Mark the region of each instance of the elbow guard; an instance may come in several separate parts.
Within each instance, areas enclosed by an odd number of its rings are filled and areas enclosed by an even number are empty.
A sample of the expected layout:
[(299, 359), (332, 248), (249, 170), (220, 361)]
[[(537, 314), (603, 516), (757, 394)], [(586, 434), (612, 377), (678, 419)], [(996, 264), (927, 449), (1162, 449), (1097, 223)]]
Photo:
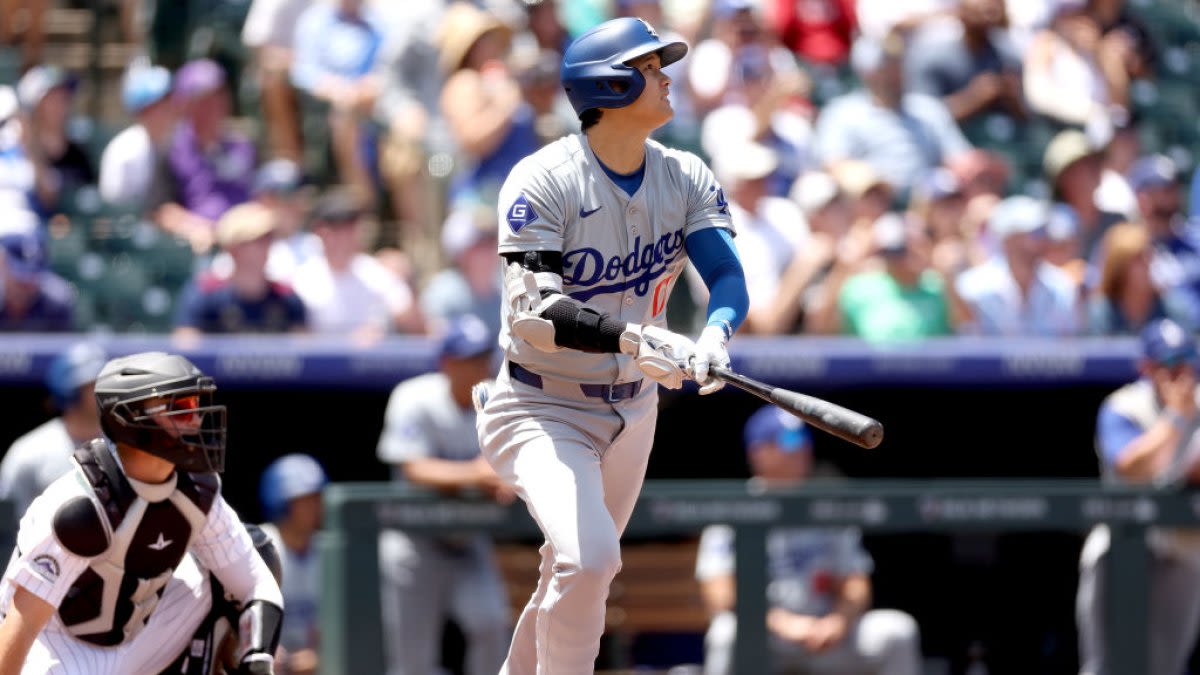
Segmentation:
[(272, 658), (278, 647), (284, 610), (275, 604), (261, 600), (252, 600), (241, 612), (238, 620), (239, 650), (239, 662), (243, 664), (265, 660), (256, 655), (266, 655)]
[(619, 344), (620, 336), (626, 327), (625, 323), (563, 294), (560, 289), (540, 287), (534, 272), (515, 262), (510, 262), (505, 271), (506, 294), (512, 307), (511, 328), (513, 335), (522, 339), (541, 351), (552, 352), (565, 348), (591, 352), (616, 353), (620, 351)]

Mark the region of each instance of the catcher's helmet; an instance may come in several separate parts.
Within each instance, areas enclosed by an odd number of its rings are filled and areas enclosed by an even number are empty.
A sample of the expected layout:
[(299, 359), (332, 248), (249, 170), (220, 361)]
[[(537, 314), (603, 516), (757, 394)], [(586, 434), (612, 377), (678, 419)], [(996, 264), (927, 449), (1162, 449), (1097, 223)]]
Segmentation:
[(560, 73), (561, 82), (576, 113), (580, 115), (588, 109), (599, 108), (619, 108), (629, 105), (639, 97), (645, 85), (644, 75), (627, 65), (629, 61), (654, 52), (659, 52), (662, 67), (682, 59), (689, 49), (684, 42), (664, 42), (647, 22), (641, 19), (625, 17), (609, 20), (582, 34), (569, 45), (564, 55)]
[(185, 357), (161, 352), (144, 352), (110, 360), (101, 371), (95, 383), (95, 392), (103, 432), (112, 441), (134, 447), (172, 462), (182, 470), (192, 472), (223, 472), (226, 435), (226, 406), (213, 404), (214, 382)]

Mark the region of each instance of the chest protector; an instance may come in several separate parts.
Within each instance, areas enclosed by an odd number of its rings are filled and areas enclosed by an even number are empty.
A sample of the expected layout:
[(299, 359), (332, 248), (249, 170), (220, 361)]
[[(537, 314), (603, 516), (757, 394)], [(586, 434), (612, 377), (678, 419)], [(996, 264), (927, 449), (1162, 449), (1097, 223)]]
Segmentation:
[(177, 470), (175, 490), (159, 501), (149, 501), (137, 493), (122, 471), (104, 439), (94, 439), (74, 452), (79, 475), (89, 488), (89, 494), (66, 501), (55, 514), (53, 521), (54, 534), (64, 549), (93, 560), (68, 591), (57, 612), (63, 625), (76, 638), (96, 645), (111, 646), (125, 642), (138, 634), (154, 611), (168, 581), (203, 527), (220, 487), (216, 474), (190, 474)]

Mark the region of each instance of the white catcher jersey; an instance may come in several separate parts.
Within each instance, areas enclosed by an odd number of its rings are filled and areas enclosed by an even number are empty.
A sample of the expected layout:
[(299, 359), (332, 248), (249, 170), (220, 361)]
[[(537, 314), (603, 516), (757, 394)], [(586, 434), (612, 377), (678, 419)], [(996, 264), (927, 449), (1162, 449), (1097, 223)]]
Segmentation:
[[(499, 203), (499, 253), (538, 251), (562, 252), (564, 293), (622, 321), (665, 327), (665, 308), (672, 289), (687, 264), (683, 241), (691, 233), (714, 226), (733, 230), (724, 193), (707, 166), (692, 153), (666, 148), (653, 140), (647, 141), (643, 183), (632, 197), (612, 182), (600, 165), (582, 133), (561, 138), (522, 160), (511, 172), (500, 192)], [(631, 357), (621, 354), (590, 353), (568, 350), (552, 353), (543, 352), (509, 334), (510, 305), (503, 303), (500, 345), (508, 358), (539, 374), (560, 379), (594, 383), (627, 382), (643, 378)]]

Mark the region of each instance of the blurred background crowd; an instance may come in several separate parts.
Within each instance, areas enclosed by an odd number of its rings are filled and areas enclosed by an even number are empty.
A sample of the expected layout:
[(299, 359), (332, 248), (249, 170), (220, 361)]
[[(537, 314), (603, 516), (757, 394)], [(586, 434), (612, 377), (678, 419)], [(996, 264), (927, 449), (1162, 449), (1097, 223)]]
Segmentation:
[[(1170, 317), (1193, 331), (1200, 327), (1200, 239), (1189, 222), (1200, 198), (1188, 199), (1200, 136), (1195, 88), (1200, 68), (1197, 4), (1164, 0), (509, 0), (393, 2), (378, 0), (216, 0), (209, 2), (2, 0), (0, 4), (0, 242), (4, 251), (0, 330), (212, 333), (305, 331), (371, 340), (386, 334), (432, 332), (448, 317), (471, 312), (498, 323), (495, 197), (510, 167), (543, 144), (579, 129), (557, 80), (561, 52), (572, 36), (612, 15), (634, 15), (692, 45), (687, 58), (669, 68), (675, 118), (655, 137), (708, 159), (729, 196), (752, 301), (744, 332), (763, 334), (848, 334), (879, 342), (955, 334), (1060, 336), (1133, 333), (1154, 317)], [(703, 283), (691, 283), (672, 300), (675, 329), (692, 329), (705, 300)]]

